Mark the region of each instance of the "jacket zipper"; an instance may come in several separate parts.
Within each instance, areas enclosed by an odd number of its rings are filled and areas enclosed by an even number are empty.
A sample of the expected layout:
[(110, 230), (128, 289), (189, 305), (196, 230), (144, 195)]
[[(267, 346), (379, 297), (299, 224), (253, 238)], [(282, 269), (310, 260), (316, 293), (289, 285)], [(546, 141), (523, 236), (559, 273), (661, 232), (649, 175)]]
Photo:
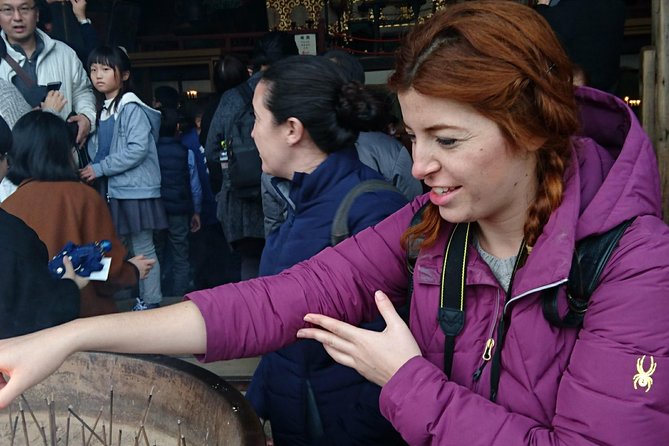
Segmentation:
[(479, 366), (472, 375), (473, 382), (475, 383), (474, 391), (478, 388), (478, 383), (482, 373), (488, 363), (492, 357), (492, 354), (495, 346), (494, 331), (499, 319), (500, 300), (499, 291), (497, 289), (497, 295), (495, 309), (486, 341)]
[(510, 304), (530, 294), (542, 291), (551, 288), (559, 286), (567, 282), (569, 278), (565, 278), (556, 282), (532, 289), (526, 292), (516, 296), (508, 300), (505, 304), (503, 312), (503, 315), (506, 315), (506, 313)]
[(494, 354), (492, 360), (492, 368), (490, 376), (491, 383), (490, 400), (494, 402), (497, 400), (501, 371), (501, 352), (506, 334), (506, 331), (511, 322), (505, 320), (510, 304), (515, 302), (522, 298), (534, 293), (553, 287), (558, 286), (566, 282), (568, 279), (563, 279), (552, 284), (535, 288), (512, 298), (507, 297), (498, 326), (497, 343), (498, 341), (498, 349)]

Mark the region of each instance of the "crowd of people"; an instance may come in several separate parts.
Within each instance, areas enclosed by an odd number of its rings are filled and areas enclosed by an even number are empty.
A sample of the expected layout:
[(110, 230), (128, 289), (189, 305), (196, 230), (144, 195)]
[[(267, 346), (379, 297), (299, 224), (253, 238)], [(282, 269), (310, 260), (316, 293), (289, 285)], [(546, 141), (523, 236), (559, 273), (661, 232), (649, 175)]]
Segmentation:
[[(393, 121), (386, 96), (366, 86), (360, 61), (341, 50), (317, 56), (298, 55), (293, 35), (270, 31), (257, 42), (249, 70), (242, 60), (226, 54), (215, 68), (217, 90), (206, 104), (183, 103), (177, 90), (160, 86), (146, 102), (133, 93), (131, 60), (122, 48), (102, 45), (76, 51), (38, 28), (40, 13), (34, 0), (0, 0), (3, 54), (0, 63), (0, 226), (4, 249), (0, 259), (0, 338), (0, 362), (0, 408), (49, 375), (73, 352), (87, 350), (135, 353), (197, 354), (204, 362), (263, 355), (246, 395), (259, 417), (270, 421), (275, 445), (660, 444), (668, 435), (669, 393), (662, 390), (669, 367), (668, 319), (662, 305), (669, 289), (669, 229), (662, 220), (658, 170), (652, 146), (632, 111), (617, 97), (598, 89), (574, 85), (575, 66), (545, 17), (558, 2), (543, 2), (539, 10), (511, 1), (475, 0), (450, 5), (413, 29), (399, 48), (388, 88), (399, 100), (410, 151), (388, 132)], [(63, 278), (55, 278), (46, 264), (68, 242), (83, 244), (111, 240), (111, 266), (106, 281), (81, 278), (66, 258)], [(129, 288), (138, 294), (134, 312), (116, 313), (116, 296)], [(85, 0), (72, 0), (72, 9), (85, 27)], [(181, 304), (163, 305), (163, 295), (186, 296)], [(595, 274), (583, 259), (598, 266)]]

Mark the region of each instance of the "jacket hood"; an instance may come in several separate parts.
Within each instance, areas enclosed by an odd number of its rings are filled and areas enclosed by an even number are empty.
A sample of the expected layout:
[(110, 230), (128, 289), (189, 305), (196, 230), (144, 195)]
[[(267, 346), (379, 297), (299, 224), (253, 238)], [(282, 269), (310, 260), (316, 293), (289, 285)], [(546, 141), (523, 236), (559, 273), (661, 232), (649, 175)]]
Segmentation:
[(577, 91), (577, 98), (581, 107), (582, 137), (575, 139), (574, 144), (579, 165), (578, 174), (580, 181), (580, 204), (576, 238), (578, 240), (589, 235), (602, 233), (631, 218), (644, 215), (652, 215), (661, 217), (662, 207), (659, 173), (654, 150), (651, 142), (632, 111), (618, 98), (594, 89), (582, 88)]
[(152, 135), (155, 141), (158, 141), (161, 122), (161, 113), (157, 110), (152, 108), (143, 102), (135, 93), (127, 92), (122, 97), (118, 106), (118, 114), (126, 104), (131, 103), (139, 105), (146, 115), (150, 123)]
[(562, 204), (553, 213), (546, 224), (530, 255), (536, 261), (529, 261), (518, 272), (514, 285), (514, 296), (519, 297), (537, 290), (565, 282), (569, 274), (572, 257), (577, 241), (592, 235), (601, 234), (634, 217), (649, 215), (661, 217), (661, 200), (659, 174), (652, 144), (633, 113), (620, 99), (598, 90), (580, 87), (576, 92), (581, 118), (581, 132), (573, 138), (572, 159), (565, 172)]

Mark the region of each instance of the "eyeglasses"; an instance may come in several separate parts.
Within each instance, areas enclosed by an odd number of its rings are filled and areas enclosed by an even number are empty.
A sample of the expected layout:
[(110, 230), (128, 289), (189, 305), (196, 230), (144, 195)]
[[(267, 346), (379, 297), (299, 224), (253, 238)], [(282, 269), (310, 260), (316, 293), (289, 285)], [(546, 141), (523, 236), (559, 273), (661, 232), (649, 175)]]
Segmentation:
[(25, 16), (29, 15), (32, 11), (36, 9), (36, 6), (30, 6), (24, 5), (16, 8), (9, 6), (5, 6), (0, 9), (0, 15), (7, 17), (13, 17), (17, 10), (21, 16)]

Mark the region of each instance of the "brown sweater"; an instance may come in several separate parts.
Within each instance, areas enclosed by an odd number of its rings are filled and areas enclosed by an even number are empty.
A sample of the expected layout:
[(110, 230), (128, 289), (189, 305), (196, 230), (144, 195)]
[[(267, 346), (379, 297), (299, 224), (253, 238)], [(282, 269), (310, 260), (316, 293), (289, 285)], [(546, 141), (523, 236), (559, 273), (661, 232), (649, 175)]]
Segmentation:
[(112, 241), (112, 249), (108, 254), (112, 259), (108, 281), (104, 282), (91, 281), (81, 292), (81, 313), (82, 317), (117, 312), (113, 294), (123, 288), (135, 285), (138, 279), (138, 270), (130, 263), (125, 261), (127, 250), (117, 237), (107, 205), (99, 194), (92, 187), (73, 181), (48, 182), (25, 180), (14, 193), (3, 202), (1, 207), (22, 220), (35, 231), (47, 247), (49, 258), (59, 253), (69, 240), (78, 245), (106, 239)]

